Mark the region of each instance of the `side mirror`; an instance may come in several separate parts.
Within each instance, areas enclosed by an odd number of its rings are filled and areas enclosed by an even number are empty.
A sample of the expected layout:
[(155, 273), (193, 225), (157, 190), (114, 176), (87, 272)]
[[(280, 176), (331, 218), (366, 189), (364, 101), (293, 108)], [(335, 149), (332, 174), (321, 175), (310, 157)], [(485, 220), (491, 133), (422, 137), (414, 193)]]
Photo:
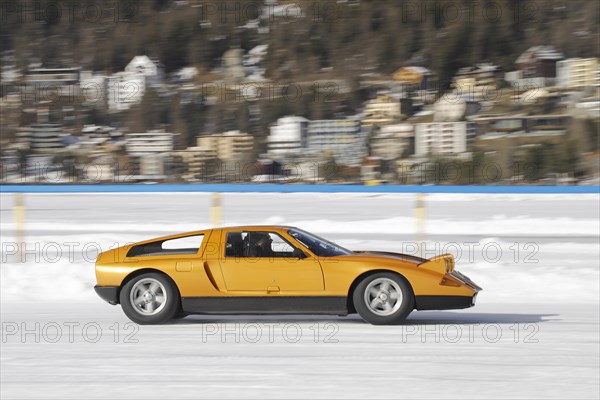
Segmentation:
[(295, 247), (292, 253), (292, 256), (295, 258), (302, 259), (306, 258), (306, 256), (300, 249), (296, 248)]

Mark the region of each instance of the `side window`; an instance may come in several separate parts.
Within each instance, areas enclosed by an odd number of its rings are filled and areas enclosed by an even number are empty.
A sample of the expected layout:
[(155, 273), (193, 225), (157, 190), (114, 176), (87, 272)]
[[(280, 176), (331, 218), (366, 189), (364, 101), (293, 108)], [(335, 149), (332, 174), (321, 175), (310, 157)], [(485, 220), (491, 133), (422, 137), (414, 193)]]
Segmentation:
[(269, 233), (271, 240), (271, 248), (274, 253), (282, 253), (291, 254), (295, 248), (281, 237), (277, 234), (273, 233)]
[(249, 232), (248, 251), (248, 257), (282, 258), (289, 257), (293, 257), (294, 247), (277, 233), (269, 232)]
[(226, 237), (225, 256), (228, 257), (243, 257), (246, 248), (248, 243), (248, 232), (228, 232)]
[(225, 257), (246, 257), (250, 258), (273, 257), (293, 257), (294, 247), (287, 241), (277, 233), (269, 232), (228, 232), (226, 237), (225, 252)]
[(131, 248), (126, 257), (149, 256), (182, 254), (196, 254), (199, 250), (203, 241), (204, 235), (194, 235), (159, 241), (138, 245)]
[(191, 252), (196, 253), (200, 247), (201, 243), (202, 243), (203, 235), (198, 235), (196, 236), (189, 236), (172, 239), (164, 241), (161, 246), (163, 250), (173, 250)]

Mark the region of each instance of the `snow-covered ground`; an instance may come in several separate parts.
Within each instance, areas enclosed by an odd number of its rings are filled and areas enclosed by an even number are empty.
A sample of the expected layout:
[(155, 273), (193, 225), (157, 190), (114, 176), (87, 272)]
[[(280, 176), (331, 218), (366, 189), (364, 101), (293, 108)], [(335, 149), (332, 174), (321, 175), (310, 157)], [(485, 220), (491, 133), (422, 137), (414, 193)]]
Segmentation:
[[(101, 249), (167, 234), (210, 227), (210, 193), (164, 194), (26, 194), (25, 245), (19, 248), (11, 194), (0, 194), (2, 350), (1, 355), (1, 397), (105, 398), (220, 397), (421, 397), (502, 398), (545, 397), (596, 398), (600, 396), (599, 308), (600, 296), (600, 197), (596, 195), (482, 195), (441, 194), (425, 196), (427, 220), (421, 237), (415, 215), (415, 194), (223, 194), (223, 225), (254, 224), (291, 224), (319, 234), (352, 249), (388, 250), (429, 256), (449, 251), (457, 256), (457, 268), (485, 288), (473, 309), (443, 312), (414, 312), (405, 326), (373, 327), (355, 317), (189, 317), (173, 325), (153, 327), (130, 325), (119, 308), (108, 305), (93, 294), (95, 254)], [(24, 252), (24, 262), (16, 262), (18, 249)]]

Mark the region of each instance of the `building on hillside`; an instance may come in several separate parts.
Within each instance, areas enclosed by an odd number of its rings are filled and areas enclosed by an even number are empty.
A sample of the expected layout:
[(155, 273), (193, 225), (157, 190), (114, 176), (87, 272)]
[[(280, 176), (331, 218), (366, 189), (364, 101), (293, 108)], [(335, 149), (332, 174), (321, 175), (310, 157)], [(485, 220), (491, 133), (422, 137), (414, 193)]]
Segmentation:
[(23, 78), (24, 82), (24, 92), (21, 97), (24, 102), (28, 103), (53, 102), (57, 101), (61, 98), (74, 99), (79, 95), (80, 75), (80, 67), (74, 67), (72, 68), (33, 68), (28, 70)]
[(164, 153), (171, 152), (174, 147), (174, 134), (165, 132), (161, 130), (151, 130), (151, 131), (140, 133), (128, 133), (125, 135), (126, 143), (126, 150), (129, 155), (134, 156), (139, 156), (149, 154)]
[(107, 100), (109, 111), (121, 111), (129, 109), (132, 105), (140, 103), (146, 91), (145, 78), (142, 74), (134, 74), (126, 72), (118, 72), (107, 77)]
[(139, 165), (139, 179), (165, 179), (165, 164), (174, 147), (174, 134), (165, 132), (160, 130), (151, 130), (151, 131), (140, 133), (129, 133), (125, 135), (126, 142), (125, 147), (128, 154), (132, 160), (132, 165)]
[(414, 153), (414, 125), (409, 123), (404, 123), (400, 124), (393, 124), (380, 127), (376, 133), (371, 136), (369, 144), (370, 150), (370, 155), (385, 160), (396, 160), (406, 155)]
[(478, 141), (501, 138), (512, 137), (538, 137), (561, 136), (567, 134), (567, 127), (571, 119), (570, 115), (564, 114), (556, 115), (527, 115), (483, 116), (474, 117), (470, 121), (477, 125)]
[(63, 132), (62, 125), (46, 123), (41, 123), (18, 129), (17, 136), (17, 142), (26, 148), (29, 148), (32, 152), (45, 155), (55, 154), (65, 148), (65, 138), (67, 135)]
[(80, 74), (80, 90), (82, 102), (86, 105), (92, 106), (98, 108), (106, 108), (108, 99), (107, 92), (107, 76), (100, 74), (95, 74), (91, 71), (82, 71)]
[(287, 158), (292, 158), (300, 156), (302, 152), (307, 146), (307, 136), (309, 120), (305, 118), (296, 116), (287, 116), (278, 119), (276, 124), (270, 127), (270, 134), (267, 139), (267, 156), (272, 159)]
[(362, 126), (367, 127), (374, 125), (384, 125), (396, 122), (401, 118), (401, 105), (400, 100), (386, 95), (380, 95), (366, 102), (362, 115)]
[(394, 80), (411, 89), (418, 90), (430, 90), (433, 86), (433, 73), (429, 69), (418, 66), (409, 66), (398, 69), (393, 75)]
[(245, 76), (245, 70), (243, 64), (243, 50), (240, 48), (233, 48), (228, 50), (223, 54), (222, 59), (222, 66), (225, 77), (225, 79), (229, 81), (236, 82), (243, 80)]
[(205, 135), (197, 137), (197, 146), (203, 148), (214, 149), (218, 158), (222, 161), (227, 162), (240, 162), (255, 161), (255, 136), (243, 132), (237, 131), (230, 131), (219, 134)]
[(574, 89), (588, 87), (596, 87), (600, 86), (599, 75), (599, 64), (597, 58), (569, 58), (571, 59), (562, 60), (557, 62), (557, 86)]
[(145, 55), (140, 55), (134, 57), (125, 68), (124, 72), (131, 75), (140, 75), (144, 77), (145, 85), (152, 86), (162, 84), (164, 80), (164, 66), (156, 59), (152, 59)]
[(191, 181), (199, 181), (204, 182), (211, 179), (216, 172), (217, 156), (215, 149), (201, 147), (195, 146), (197, 147), (189, 147), (184, 150), (179, 150), (172, 153), (175, 156), (180, 156), (186, 166), (186, 170), (181, 176), (184, 180)]
[(157, 60), (153, 60), (147, 56), (135, 56), (125, 68), (125, 70), (111, 75), (107, 78), (107, 84), (108, 106), (110, 111), (121, 111), (129, 109), (132, 105), (140, 103), (146, 91), (147, 87), (151, 87), (159, 85), (164, 81), (164, 69), (161, 63)]
[(468, 152), (468, 147), (474, 139), (476, 135), (476, 125), (472, 123), (464, 121), (447, 121), (445, 122), (419, 123), (415, 125), (415, 156), (419, 157), (440, 156), (460, 156)]
[(481, 116), (471, 119), (477, 126), (478, 135), (475, 142), (476, 147), (484, 152), (488, 160), (504, 171), (505, 175), (523, 175), (525, 168), (531, 168), (531, 166), (521, 165), (521, 170), (517, 171), (516, 161), (524, 155), (530, 148), (539, 146), (543, 143), (551, 143), (557, 145), (564, 143), (572, 119), (569, 115), (563, 114), (561, 115), (530, 115)]
[(367, 155), (366, 137), (361, 127), (361, 121), (357, 118), (350, 118), (341, 120), (319, 120), (309, 121), (307, 136), (307, 145), (306, 154), (316, 156), (326, 156), (331, 153), (337, 164), (352, 166), (356, 166), (360, 165), (362, 158)]
[(454, 77), (453, 86), (460, 96), (478, 100), (490, 98), (494, 96), (497, 88), (497, 82), (500, 78), (499, 74), (500, 68), (492, 64), (484, 63), (469, 67), (461, 68)]
[(557, 63), (565, 58), (563, 54), (552, 46), (535, 46), (530, 48), (520, 55), (515, 63), (517, 70), (506, 74), (504, 79), (511, 83), (514, 87), (528, 89), (539, 87), (553, 86), (556, 82), (557, 72)]

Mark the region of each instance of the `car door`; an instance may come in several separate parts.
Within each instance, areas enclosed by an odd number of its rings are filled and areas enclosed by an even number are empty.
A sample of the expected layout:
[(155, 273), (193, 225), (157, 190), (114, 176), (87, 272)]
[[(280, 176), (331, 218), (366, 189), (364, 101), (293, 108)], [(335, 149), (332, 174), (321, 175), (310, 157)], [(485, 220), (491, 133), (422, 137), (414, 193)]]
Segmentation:
[[(303, 294), (310, 292), (320, 293), (324, 290), (323, 276), (319, 262), (312, 257), (302, 257), (303, 253), (276, 231), (253, 231), (223, 230), (221, 242), (225, 244), (224, 254), (220, 258), (220, 266), (225, 282), (227, 290), (237, 292), (242, 291), (259, 292), (267, 294), (282, 294), (286, 295)], [(267, 236), (272, 240), (262, 251), (256, 251), (256, 243), (261, 238)]]

